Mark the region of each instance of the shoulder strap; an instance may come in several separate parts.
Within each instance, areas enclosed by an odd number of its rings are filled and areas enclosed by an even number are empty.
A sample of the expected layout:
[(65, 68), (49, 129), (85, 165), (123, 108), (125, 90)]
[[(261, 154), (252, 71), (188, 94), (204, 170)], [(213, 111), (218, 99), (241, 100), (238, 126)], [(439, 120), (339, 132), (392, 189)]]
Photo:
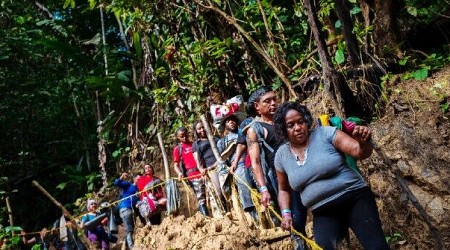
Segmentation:
[(257, 135), (258, 139), (258, 143), (259, 142), (261, 146), (263, 146), (272, 153), (274, 152), (274, 150), (265, 140), (264, 132), (264, 128), (261, 124), (261, 123), (256, 121), (251, 125)]
[(182, 159), (182, 144), (180, 143), (177, 144), (178, 149), (178, 153), (180, 157), (181, 161)]
[(184, 177), (186, 177), (186, 173), (187, 171), (184, 164), (182, 154), (182, 144), (180, 143), (177, 144), (178, 149), (178, 153), (180, 158), (179, 166), (182, 173)]
[(150, 191), (146, 189), (151, 189), (152, 187), (157, 185), (161, 183), (161, 180), (158, 178), (154, 176), (152, 180), (153, 181), (151, 181), (147, 184), (145, 185), (144, 189), (148, 191)]

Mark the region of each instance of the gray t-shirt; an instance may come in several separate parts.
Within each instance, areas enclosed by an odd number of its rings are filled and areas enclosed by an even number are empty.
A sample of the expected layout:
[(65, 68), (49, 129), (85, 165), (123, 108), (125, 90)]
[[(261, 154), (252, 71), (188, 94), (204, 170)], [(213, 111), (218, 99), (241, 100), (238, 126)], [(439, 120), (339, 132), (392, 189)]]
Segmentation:
[(346, 162), (345, 155), (336, 149), (333, 144), (336, 136), (336, 128), (327, 126), (318, 127), (312, 131), (309, 137), (309, 144), (307, 147), (307, 157), (303, 165), (299, 165), (296, 160), (296, 156), (290, 150), (289, 142), (282, 145), (278, 150), (275, 157), (275, 168), (279, 171), (287, 174), (289, 183), (293, 190), (301, 192), (301, 198), (304, 205), (309, 208), (315, 209), (326, 203), (336, 199), (347, 192), (361, 188), (367, 185), (361, 175), (347, 166)]

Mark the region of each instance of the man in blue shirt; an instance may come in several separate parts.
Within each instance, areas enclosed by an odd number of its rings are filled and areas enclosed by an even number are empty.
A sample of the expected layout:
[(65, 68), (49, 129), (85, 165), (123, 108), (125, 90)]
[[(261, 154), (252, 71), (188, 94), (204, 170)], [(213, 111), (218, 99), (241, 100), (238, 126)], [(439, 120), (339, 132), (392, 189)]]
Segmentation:
[[(119, 178), (114, 180), (114, 186), (119, 187), (122, 191), (120, 196), (120, 200), (118, 207), (119, 207), (120, 217), (124, 224), (126, 232), (126, 242), (129, 249), (133, 249), (133, 235), (134, 227), (133, 210), (139, 200), (137, 196), (138, 190), (137, 186), (133, 183), (125, 180), (128, 178), (128, 173), (123, 173)], [(135, 178), (136, 181), (139, 178)]]

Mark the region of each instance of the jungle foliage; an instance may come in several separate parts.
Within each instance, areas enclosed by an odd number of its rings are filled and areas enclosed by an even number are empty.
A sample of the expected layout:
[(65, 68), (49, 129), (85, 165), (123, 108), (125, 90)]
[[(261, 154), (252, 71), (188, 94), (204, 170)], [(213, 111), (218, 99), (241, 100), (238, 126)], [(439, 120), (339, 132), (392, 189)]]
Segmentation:
[[(393, 72), (404, 72), (417, 79), (424, 79), (433, 71), (449, 63), (450, 5), (448, 1), (388, 0), (325, 0), (281, 1), (259, 0), (236, 1), (222, 0), (138, 0), (40, 1), (20, 1), (0, 0), (0, 89), (2, 96), (0, 100), (1, 139), (0, 148), (0, 176), (9, 177), (0, 187), (12, 199), (16, 223), (30, 227), (39, 221), (56, 219), (56, 209), (31, 188), (30, 181), (36, 179), (65, 204), (74, 204), (76, 199), (107, 185), (108, 180), (142, 160), (160, 161), (156, 140), (157, 131), (164, 134), (168, 148), (172, 145), (171, 136), (175, 128), (188, 125), (206, 111), (209, 105), (241, 93), (245, 97), (258, 86), (267, 85), (279, 90), (283, 100), (305, 100), (312, 95), (323, 92), (335, 113), (361, 116), (369, 120), (383, 111), (384, 80)], [(0, 224), (7, 225), (7, 212), (1, 210)], [(33, 212), (25, 205), (31, 202), (37, 205)], [(425, 32), (433, 41), (422, 39)], [(32, 212), (37, 220), (29, 221)], [(19, 193), (10, 193), (17, 188)]]

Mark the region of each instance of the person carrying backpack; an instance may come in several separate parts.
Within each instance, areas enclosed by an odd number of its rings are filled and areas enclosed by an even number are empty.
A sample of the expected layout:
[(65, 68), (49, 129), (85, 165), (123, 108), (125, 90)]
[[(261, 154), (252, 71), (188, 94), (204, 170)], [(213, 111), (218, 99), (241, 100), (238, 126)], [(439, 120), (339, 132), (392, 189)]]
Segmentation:
[(267, 206), (274, 203), (278, 192), (278, 186), (273, 164), (276, 150), (282, 142), (276, 134), (273, 125), (272, 117), (276, 110), (278, 105), (275, 92), (267, 87), (261, 87), (251, 94), (247, 103), (247, 113), (251, 116), (258, 116), (258, 121), (253, 122), (247, 132), (247, 142), (248, 152), (250, 156), (252, 167), (252, 172), (261, 194), (261, 204), (267, 207)]
[(192, 142), (190, 141), (188, 132), (185, 127), (181, 127), (176, 130), (175, 135), (179, 143), (174, 147), (172, 157), (173, 155), (173, 159), (174, 169), (178, 176), (178, 180), (182, 180), (183, 178), (187, 178), (196, 195), (197, 200), (198, 204), (198, 209), (202, 215), (209, 216), (208, 211), (206, 205), (206, 193), (205, 182), (203, 178), (201, 173), (197, 167), (197, 165), (193, 155)]
[(85, 247), (81, 241), (78, 236), (78, 232), (74, 224), (72, 224), (77, 222), (71, 222), (68, 216), (63, 210), (63, 215), (54, 222), (52, 231), (56, 231), (56, 243), (57, 249), (66, 250), (85, 250)]
[[(213, 152), (212, 147), (207, 137), (205, 128), (203, 124), (200, 120), (196, 120), (193, 125), (194, 135), (194, 140), (192, 148), (193, 150), (193, 155), (197, 165), (197, 167), (203, 175), (207, 175), (211, 181), (214, 187), (218, 200), (216, 200), (216, 203), (212, 202), (210, 203), (212, 207), (213, 215), (215, 211), (219, 211), (217, 212), (222, 213), (227, 210), (227, 206), (226, 200), (221, 188), (219, 177), (219, 173), (218, 168), (211, 170), (215, 167), (217, 167), (216, 160)], [(218, 138), (213, 138), (217, 143)]]
[(108, 219), (105, 217), (102, 219), (99, 225), (95, 225), (91, 228), (87, 228), (88, 222), (96, 220), (97, 217), (101, 215), (97, 211), (97, 202), (91, 198), (87, 202), (87, 207), (88, 213), (82, 216), (81, 223), (80, 227), (83, 229), (87, 229), (87, 235), (90, 241), (96, 244), (100, 244), (102, 250), (109, 250), (109, 239), (108, 235), (104, 229), (103, 225), (106, 225)]
[[(261, 87), (251, 94), (247, 103), (247, 112), (250, 116), (254, 116), (255, 120), (248, 129), (246, 136), (248, 150), (251, 161), (253, 176), (258, 186), (261, 196), (261, 204), (265, 206), (273, 205), (274, 209), (279, 209), (277, 200), (278, 194), (278, 183), (274, 161), (276, 151), (283, 142), (283, 138), (276, 133), (274, 128), (273, 117), (278, 107), (276, 93), (271, 89), (267, 87)], [(295, 230), (305, 235), (305, 229), (307, 212), (306, 207), (302, 204), (299, 191), (291, 190), (292, 204), (292, 210), (290, 214), (292, 217), (292, 225)], [(304, 249), (304, 241), (297, 235), (291, 234), (292, 242), (295, 250), (300, 250)], [(278, 219), (272, 219), (274, 222), (279, 223)]]
[(146, 222), (150, 222), (153, 226), (161, 223), (162, 217), (161, 211), (165, 208), (167, 201), (164, 191), (163, 187), (158, 184), (162, 183), (161, 179), (155, 176), (154, 175), (154, 169), (152, 165), (144, 162), (142, 165), (144, 166), (144, 174), (137, 179), (136, 185), (140, 193), (140, 200), (138, 203), (139, 214), (146, 219)]
[(249, 166), (245, 166), (246, 152), (246, 148), (242, 149), (241, 153), (237, 154), (238, 148), (245, 144), (245, 138), (239, 131), (240, 124), (245, 118), (245, 113), (241, 112), (239, 107), (242, 103), (242, 95), (229, 99), (225, 105), (211, 105), (211, 114), (213, 118), (215, 127), (220, 131), (224, 131), (224, 136), (218, 141), (217, 146), (219, 152), (229, 166), (230, 166), (229, 171), (237, 177), (236, 184), (241, 204), (245, 212), (248, 212), (255, 221), (257, 221), (257, 213), (251, 198), (251, 190), (247, 187), (253, 187), (254, 185), (251, 176), (251, 171)]

